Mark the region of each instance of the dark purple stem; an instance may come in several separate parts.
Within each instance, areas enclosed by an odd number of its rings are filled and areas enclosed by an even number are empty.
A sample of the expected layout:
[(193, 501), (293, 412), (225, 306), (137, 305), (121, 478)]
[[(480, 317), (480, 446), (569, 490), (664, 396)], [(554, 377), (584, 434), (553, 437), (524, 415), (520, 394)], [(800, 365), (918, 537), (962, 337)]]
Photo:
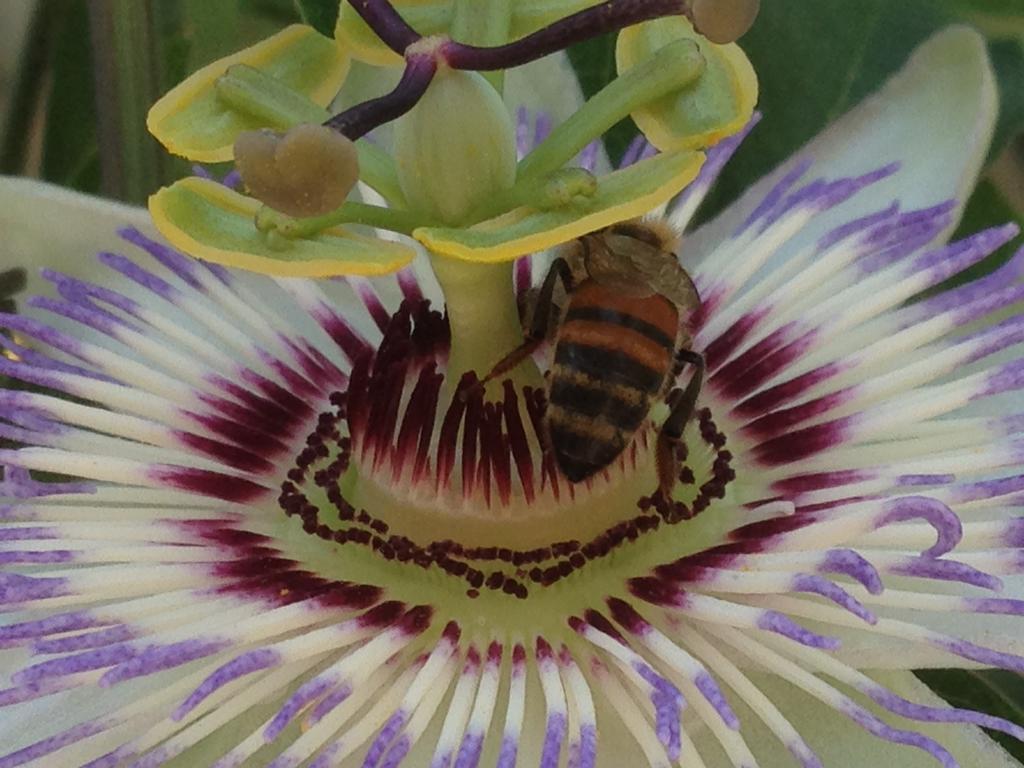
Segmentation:
[(354, 141), (363, 136), (375, 127), (396, 119), (410, 110), (420, 99), (436, 73), (437, 65), (433, 54), (411, 54), (406, 61), (406, 68), (400, 81), (392, 91), (385, 95), (357, 105), (327, 120), (324, 124)]
[(490, 48), (467, 45), (448, 40), (428, 51), (426, 47), (410, 51), (409, 47), (423, 38), (405, 22), (388, 0), (348, 0), (354, 9), (384, 43), (406, 59), (406, 67), (401, 80), (394, 90), (383, 96), (355, 106), (329, 119), (324, 124), (354, 141), (378, 126), (396, 119), (411, 109), (420, 99), (436, 72), (438, 58), (454, 69), (480, 71), (504, 69), (523, 65), (576, 43), (641, 22), (666, 16), (686, 14), (688, 7), (683, 0), (609, 0), (571, 15), (514, 42)]
[(408, 46), (421, 39), (421, 35), (408, 25), (391, 4), (386, 0), (349, 0), (350, 4), (377, 36), (390, 48), (400, 55), (404, 55)]
[(454, 69), (485, 71), (511, 68), (525, 64), (583, 41), (645, 21), (670, 15), (682, 15), (685, 9), (682, 0), (610, 0), (580, 11), (516, 41), (504, 45), (486, 48), (466, 45), (451, 41), (442, 45), (441, 52), (446, 62)]

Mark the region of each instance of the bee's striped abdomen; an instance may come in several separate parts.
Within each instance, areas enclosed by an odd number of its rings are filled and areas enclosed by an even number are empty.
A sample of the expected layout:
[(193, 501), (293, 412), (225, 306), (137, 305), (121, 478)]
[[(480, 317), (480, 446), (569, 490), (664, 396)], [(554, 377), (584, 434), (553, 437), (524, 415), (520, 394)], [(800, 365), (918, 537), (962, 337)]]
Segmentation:
[(661, 392), (673, 361), (679, 318), (675, 305), (661, 295), (633, 296), (588, 279), (574, 290), (557, 337), (549, 390), (548, 429), (554, 454), (563, 473), (573, 482), (587, 478), (612, 462), (625, 448), (649, 411), (651, 398)]

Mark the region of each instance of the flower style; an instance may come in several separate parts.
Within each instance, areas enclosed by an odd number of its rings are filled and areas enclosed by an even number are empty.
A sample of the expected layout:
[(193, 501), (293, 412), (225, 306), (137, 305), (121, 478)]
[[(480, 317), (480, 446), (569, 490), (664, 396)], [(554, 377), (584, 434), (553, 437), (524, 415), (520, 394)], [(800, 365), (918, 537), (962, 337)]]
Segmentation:
[[(1021, 420), (1013, 401), (1023, 384), (1020, 257), (991, 277), (915, 303), (907, 301), (981, 259), (1016, 233), (1008, 226), (943, 244), (990, 139), (995, 97), (983, 45), (974, 32), (954, 28), (925, 44), (892, 82), (686, 242), (682, 256), (704, 299), (693, 345), (706, 356), (709, 375), (684, 443), (673, 500), (654, 500), (653, 420), (613, 467), (585, 483), (569, 484), (542, 450), (544, 401), (540, 380), (511, 380), (485, 398), (469, 365), (453, 365), (459, 316), (448, 314), (433, 271), (419, 261), (390, 278), (329, 281), (259, 276), (192, 259), (152, 237), (142, 214), (15, 181), (0, 189), (15, 244), (47, 241), (34, 227), (82, 218), (101, 239), (107, 222), (123, 225), (121, 247), (65, 226), (76, 252), (95, 242), (106, 276), (93, 283), (82, 268), (42, 272), (59, 296), (32, 298), (28, 314), (0, 316), (8, 331), (0, 373), (37, 389), (1, 391), (0, 437), (23, 447), (0, 450), (0, 607), (8, 686), (0, 691), (0, 766), (157, 765), (396, 766), (843, 765), (1012, 765), (975, 725), (1024, 737), (1014, 723), (944, 705), (911, 678), (911, 667), (974, 664), (1024, 671), (1017, 578), (1021, 570)], [(742, 134), (713, 147), (696, 180), (662, 212), (682, 231)], [(494, 291), (525, 295), (542, 275), (532, 256)], [(61, 481), (41, 482), (32, 472), (60, 473)], [(522, 118), (523, 149), (536, 123)]]

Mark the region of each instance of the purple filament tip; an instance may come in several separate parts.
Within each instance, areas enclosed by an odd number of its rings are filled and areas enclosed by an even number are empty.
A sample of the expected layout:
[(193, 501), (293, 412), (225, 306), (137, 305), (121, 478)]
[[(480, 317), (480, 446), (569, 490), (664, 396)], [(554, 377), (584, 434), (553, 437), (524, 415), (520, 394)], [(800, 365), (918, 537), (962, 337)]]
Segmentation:
[(518, 743), (516, 739), (510, 736), (506, 735), (503, 739), (501, 744), (498, 758), (496, 768), (514, 768), (516, 764), (518, 749)]
[(177, 721), (181, 719), (215, 691), (232, 681), (244, 676), (276, 665), (280, 663), (280, 653), (271, 649), (259, 649), (244, 653), (222, 666), (207, 677), (172, 714), (172, 719)]
[(545, 733), (539, 768), (557, 768), (567, 726), (565, 715), (559, 712), (549, 716)]
[(229, 644), (223, 641), (195, 640), (188, 640), (160, 646), (151, 646), (144, 649), (136, 655), (109, 670), (100, 678), (99, 686), (108, 687), (133, 678), (145, 676), (161, 671), (183, 665), (192, 661), (209, 656), (224, 649)]
[(961, 540), (963, 533), (961, 520), (949, 507), (938, 500), (920, 496), (910, 496), (886, 502), (886, 512), (878, 522), (879, 527), (883, 527), (891, 523), (908, 521), (914, 519), (923, 519), (936, 530), (937, 538), (936, 544), (921, 554), (928, 557), (938, 557), (951, 551)]
[(757, 622), (757, 626), (761, 629), (781, 635), (803, 645), (814, 648), (829, 650), (836, 650), (840, 645), (840, 641), (836, 638), (827, 637), (803, 628), (781, 613), (769, 610), (764, 612)]
[(301, 686), (284, 704), (264, 731), (264, 740), (269, 743), (275, 740), (294, 717), (309, 703), (317, 699), (329, 690), (334, 683), (333, 679), (325, 677), (314, 678)]
[(877, 623), (877, 617), (850, 594), (834, 583), (822, 577), (808, 574), (797, 574), (793, 579), (791, 587), (794, 591), (820, 595), (835, 603), (864, 621), (872, 625)]
[(885, 589), (879, 573), (875, 567), (856, 551), (849, 549), (837, 549), (828, 551), (818, 570), (827, 573), (837, 573), (847, 575), (863, 585), (868, 592), (875, 595), (880, 594)]
[(388, 747), (394, 740), (403, 727), (408, 718), (407, 713), (402, 710), (397, 710), (386, 722), (370, 746), (363, 763), (363, 768), (377, 768)]

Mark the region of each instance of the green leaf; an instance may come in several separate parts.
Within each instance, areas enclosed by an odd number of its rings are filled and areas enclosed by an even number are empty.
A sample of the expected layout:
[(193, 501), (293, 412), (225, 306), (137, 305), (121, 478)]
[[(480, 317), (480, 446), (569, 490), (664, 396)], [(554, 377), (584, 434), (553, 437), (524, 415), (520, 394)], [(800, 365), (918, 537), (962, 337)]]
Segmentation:
[(43, 147), (42, 178), (85, 192), (98, 192), (100, 187), (100, 167), (96, 128), (98, 118), (94, 93), (93, 58), (88, 34), (90, 19), (85, 0), (63, 1), (54, 10), (61, 23), (54, 31), (55, 39), (50, 64), (52, 84), (48, 95)]
[(973, 24), (993, 39), (1000, 39), (1024, 35), (1024, 0), (939, 0), (949, 10)]
[(1024, 16), (1024, 0), (941, 0), (941, 3), (960, 13), (974, 12), (1002, 16)]
[(27, 284), (26, 271), (23, 269), (8, 269), (0, 273), (0, 312), (6, 312), (10, 313), (15, 311), (15, 306), (14, 297), (20, 292), (24, 290)]
[[(1016, 723), (1024, 723), (1024, 677), (1014, 673), (1001, 670), (972, 670), (947, 669), (943, 670), (920, 670), (915, 675), (952, 705), (975, 710), (1001, 717)], [(1018, 760), (1024, 760), (1024, 744), (1007, 735), (998, 732), (988, 731), (989, 735), (997, 741)]]
[(340, 0), (295, 0), (296, 7), (303, 21), (313, 27), (322, 34), (329, 37), (333, 37), (339, 11)]
[[(15, 296), (26, 288), (27, 283), (26, 270), (18, 268), (16, 269), (6, 269), (0, 273), (0, 313), (13, 313), (17, 310)], [(22, 388), (17, 382), (0, 375), (0, 389)], [(4, 356), (5, 345), (2, 337), (8, 333), (0, 328), (0, 357)], [(0, 440), (0, 448), (10, 446), (8, 442)]]

